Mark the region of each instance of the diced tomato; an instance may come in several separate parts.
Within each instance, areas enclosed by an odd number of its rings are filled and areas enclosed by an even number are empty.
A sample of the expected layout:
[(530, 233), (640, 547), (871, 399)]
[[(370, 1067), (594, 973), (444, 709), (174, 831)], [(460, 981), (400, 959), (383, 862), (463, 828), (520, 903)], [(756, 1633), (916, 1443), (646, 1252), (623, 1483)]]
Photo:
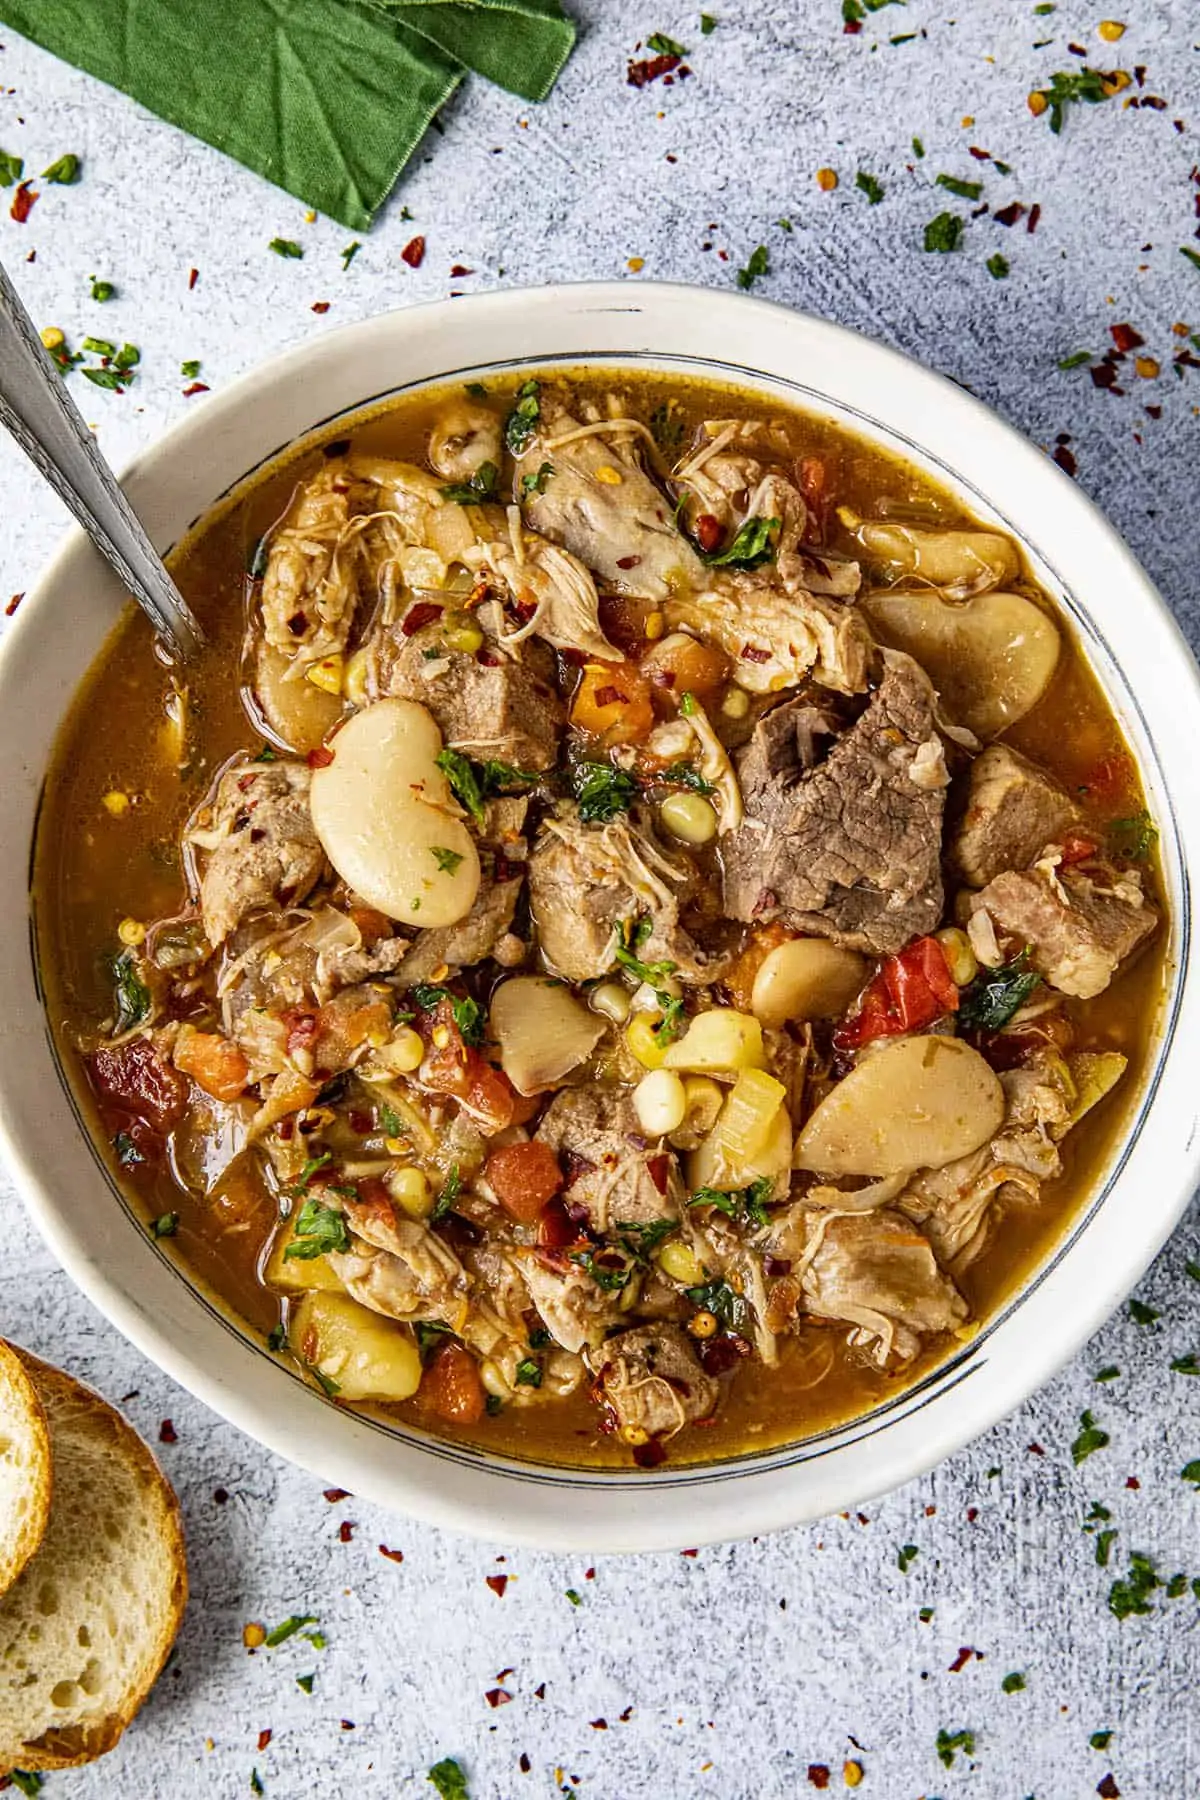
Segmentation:
[(423, 1374), (419, 1391), (420, 1400), (442, 1419), (461, 1424), (476, 1424), (483, 1417), (486, 1407), (486, 1395), (475, 1360), (463, 1346), (448, 1341), (438, 1349)]
[(834, 1046), (840, 1050), (857, 1049), (877, 1038), (920, 1030), (959, 1006), (959, 990), (950, 973), (941, 945), (935, 938), (927, 936), (917, 939), (896, 956), (888, 957), (862, 997), (858, 1012), (844, 1022), (834, 1033)]
[(636, 743), (645, 738), (653, 728), (655, 721), (649, 682), (632, 661), (622, 663), (587, 661), (571, 709), (571, 724), (608, 744)]
[(182, 1033), (176, 1045), (173, 1058), (176, 1069), (191, 1077), (203, 1091), (215, 1099), (231, 1102), (241, 1095), (247, 1084), (249, 1070), (246, 1058), (238, 1047), (219, 1034), (191, 1031)]
[(561, 1250), (580, 1241), (582, 1233), (579, 1226), (571, 1217), (561, 1197), (555, 1196), (545, 1207), (538, 1222), (538, 1243), (541, 1250)]
[(492, 1136), (505, 1129), (514, 1122), (517, 1098), (511, 1084), (503, 1072), (492, 1067), (478, 1052), (467, 1051), (470, 1062), (469, 1084), (463, 1102), (476, 1119), (485, 1135)]
[(92, 1085), (100, 1099), (114, 1101), (144, 1120), (157, 1131), (164, 1132), (182, 1116), (187, 1104), (187, 1086), (182, 1076), (163, 1059), (149, 1038), (139, 1037), (118, 1046), (100, 1048), (86, 1060)]
[(1063, 866), (1086, 860), (1095, 855), (1099, 847), (1098, 839), (1088, 834), (1081, 832), (1068, 832), (1063, 838), (1061, 859)]
[(770, 952), (797, 934), (779, 920), (752, 930), (743, 949), (728, 968), (723, 979), (735, 1007), (742, 1012), (750, 1012), (754, 981), (762, 964)]
[(503, 1209), (518, 1223), (532, 1224), (540, 1217), (546, 1205), (562, 1189), (564, 1177), (553, 1152), (548, 1145), (536, 1140), (503, 1146), (492, 1151), (485, 1165), (485, 1176)]

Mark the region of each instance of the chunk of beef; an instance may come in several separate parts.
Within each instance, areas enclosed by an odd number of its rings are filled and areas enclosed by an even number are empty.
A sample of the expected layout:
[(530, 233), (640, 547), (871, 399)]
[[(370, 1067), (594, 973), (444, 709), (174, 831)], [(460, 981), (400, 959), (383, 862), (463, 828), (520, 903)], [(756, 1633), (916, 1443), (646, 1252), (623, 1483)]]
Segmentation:
[(530, 906), (543, 952), (558, 973), (573, 983), (599, 977), (616, 965), (617, 928), (624, 922), (649, 916), (652, 930), (638, 950), (645, 961), (668, 960), (683, 983), (710, 983), (718, 978), (724, 961), (701, 950), (679, 921), (680, 904), (695, 880), (695, 869), (680, 856), (668, 857), (642, 827), (623, 818), (600, 824), (583, 824), (572, 806), (545, 821), (528, 866)]
[(1028, 868), (1045, 846), (1057, 839), (1079, 816), (1075, 803), (1055, 779), (1004, 743), (991, 744), (973, 761), (969, 773), (965, 809), (950, 842), (947, 859), (951, 872), (971, 887), (981, 888), (1006, 870)]
[(682, 1189), (675, 1156), (647, 1139), (641, 1129), (628, 1089), (598, 1082), (585, 1088), (563, 1089), (553, 1098), (538, 1126), (536, 1137), (555, 1152), (568, 1176), (563, 1198), (571, 1209), (582, 1208), (592, 1229), (600, 1233), (619, 1231), (620, 1226), (678, 1219)]
[(830, 720), (800, 696), (784, 703), (761, 719), (738, 764), (747, 820), (724, 841), (724, 892), (727, 913), (739, 919), (761, 921), (780, 915), (795, 928), (878, 954), (894, 953), (912, 938), (935, 929), (942, 912), (941, 843), (946, 768), (933, 722), (934, 694), (926, 675), (909, 656), (886, 652), (881, 683), (855, 725), (834, 740), (823, 761), (812, 762)]
[(368, 686), (374, 697), (396, 696), (416, 701), (430, 710), (448, 745), (478, 759), (495, 759), (526, 770), (542, 770), (553, 766), (566, 713), (555, 688), (553, 655), (542, 643), (531, 639), (513, 652), (504, 652), (489, 641), (475, 654), (447, 649), (439, 626), (434, 622), (406, 637), (402, 625), (387, 628), (375, 636), (368, 650)]
[(1029, 949), (1031, 964), (1054, 989), (1085, 1000), (1106, 989), (1119, 965), (1153, 934), (1158, 922), (1156, 910), (1144, 900), (1138, 875), (1128, 872), (1107, 887), (1083, 872), (1067, 868), (1055, 874), (1041, 867), (1028, 872), (1003, 872), (972, 898), (971, 911), (984, 910), (997, 931)]
[(286, 906), (303, 900), (319, 880), (326, 861), (312, 822), (309, 806), (310, 771), (303, 763), (283, 761), (237, 763), (222, 774), (211, 808), (206, 808), (187, 834), (187, 841), (209, 855), (200, 882), (200, 907), (206, 933), (213, 946), (219, 945), (249, 913), (274, 905)]
[(912, 1360), (920, 1348), (922, 1336), (951, 1330), (967, 1317), (967, 1303), (939, 1266), (929, 1240), (909, 1220), (886, 1208), (870, 1212), (825, 1216), (815, 1221), (816, 1246), (801, 1281), (806, 1308), (811, 1314), (852, 1324), (857, 1329), (850, 1340), (870, 1349), (879, 1365)]
[(574, 1353), (603, 1342), (607, 1332), (620, 1317), (619, 1294), (602, 1290), (583, 1266), (563, 1252), (521, 1248), (512, 1252), (540, 1318), (558, 1345)]
[(591, 1360), (598, 1365), (600, 1397), (611, 1409), (621, 1432), (639, 1444), (649, 1438), (668, 1437), (713, 1413), (719, 1396), (719, 1384), (704, 1372), (683, 1329), (670, 1323), (655, 1323), (625, 1331), (608, 1340)]
[(485, 881), (466, 917), (454, 925), (420, 932), (412, 944), (399, 969), (398, 986), (406, 988), (431, 980), (436, 970), (446, 968), (454, 970), (475, 965), (494, 953), (502, 938), (509, 932), (524, 875), (501, 881)]

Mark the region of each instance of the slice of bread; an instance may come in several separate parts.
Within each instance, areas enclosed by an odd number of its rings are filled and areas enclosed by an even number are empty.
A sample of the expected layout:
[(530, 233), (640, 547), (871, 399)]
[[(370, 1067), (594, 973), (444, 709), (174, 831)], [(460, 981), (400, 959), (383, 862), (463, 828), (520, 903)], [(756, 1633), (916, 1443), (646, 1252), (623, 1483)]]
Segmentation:
[(48, 1522), (39, 1548), (0, 1602), (0, 1769), (59, 1769), (87, 1762), (111, 1749), (143, 1702), (171, 1650), (186, 1603), (187, 1573), (181, 1522), (176, 1498), (149, 1450), (121, 1415), (90, 1389), (21, 1350), (17, 1353), (46, 1413), (53, 1459), (53, 1491)]
[(50, 1438), (45, 1414), (34, 1385), (17, 1354), (0, 1339), (0, 1595), (12, 1585), (42, 1541), (50, 1511), (52, 1483)]

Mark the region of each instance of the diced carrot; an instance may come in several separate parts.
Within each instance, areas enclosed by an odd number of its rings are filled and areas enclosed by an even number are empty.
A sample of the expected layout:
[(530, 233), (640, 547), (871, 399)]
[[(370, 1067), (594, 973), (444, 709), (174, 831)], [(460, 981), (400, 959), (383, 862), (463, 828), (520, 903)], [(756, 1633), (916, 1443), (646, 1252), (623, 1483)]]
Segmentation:
[(450, 1341), (439, 1348), (423, 1374), (419, 1391), (420, 1399), (441, 1418), (460, 1424), (476, 1424), (483, 1417), (486, 1406), (486, 1396), (475, 1360), (466, 1349)]
[(774, 921), (751, 932), (743, 949), (727, 970), (723, 979), (735, 1007), (742, 1012), (750, 1012), (753, 986), (759, 970), (769, 953), (783, 943), (798, 935), (780, 921)]
[(503, 1209), (518, 1223), (531, 1224), (539, 1218), (547, 1203), (562, 1187), (564, 1177), (554, 1154), (548, 1145), (536, 1140), (499, 1147), (491, 1153), (485, 1165), (485, 1176)]
[(391, 921), (384, 914), (373, 908), (363, 905), (357, 905), (350, 908), (350, 917), (362, 936), (364, 946), (371, 947), (379, 941), (392, 935)]
[(589, 661), (585, 666), (571, 709), (571, 722), (576, 728), (600, 739), (608, 745), (639, 742), (649, 734), (655, 722), (649, 682), (635, 664)]
[(662, 710), (676, 711), (684, 694), (691, 693), (705, 705), (726, 686), (729, 674), (729, 660), (721, 650), (683, 633), (675, 633), (654, 646), (643, 659), (642, 672), (650, 680), (654, 703)]
[(233, 1101), (241, 1095), (247, 1084), (249, 1070), (246, 1058), (238, 1047), (219, 1034), (193, 1031), (181, 1034), (175, 1048), (173, 1060), (176, 1068), (193, 1079), (209, 1096), (222, 1101)]

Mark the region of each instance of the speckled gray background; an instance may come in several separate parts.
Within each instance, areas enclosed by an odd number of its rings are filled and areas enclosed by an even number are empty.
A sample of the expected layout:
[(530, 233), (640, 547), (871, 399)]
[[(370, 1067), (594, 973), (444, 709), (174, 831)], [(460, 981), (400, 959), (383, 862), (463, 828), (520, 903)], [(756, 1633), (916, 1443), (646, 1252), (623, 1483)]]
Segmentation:
[[(156, 1373), (73, 1291), (0, 1186), (0, 1328), (97, 1383), (155, 1442), (169, 1417), (178, 1439), (160, 1450), (187, 1513), (194, 1594), (175, 1663), (120, 1749), (93, 1770), (49, 1778), (47, 1794), (146, 1800), (248, 1795), (254, 1768), (271, 1800), (322, 1792), (418, 1796), (437, 1757), (459, 1757), (477, 1800), (576, 1792), (593, 1800), (777, 1800), (811, 1791), (809, 1764), (829, 1765), (833, 1793), (852, 1754), (876, 1800), (1084, 1800), (1097, 1792), (1169, 1800), (1200, 1794), (1200, 1604), (1190, 1595), (1120, 1624), (1105, 1601), (1132, 1548), (1151, 1552), (1164, 1570), (1200, 1574), (1200, 1497), (1178, 1474), (1200, 1451), (1200, 1383), (1169, 1371), (1171, 1359), (1200, 1348), (1200, 1289), (1184, 1269), (1200, 1252), (1196, 1208), (1139, 1291), (1162, 1316), (1148, 1327), (1117, 1316), (1066, 1372), (1004, 1425), (924, 1479), (855, 1515), (737, 1547), (601, 1563), (470, 1544), (350, 1501), (327, 1503), (317, 1481), (264, 1454)], [(1068, 432), (1081, 482), (1117, 522), (1196, 640), (1198, 367), (1171, 371), (1178, 322), (1200, 332), (1200, 272), (1179, 251), (1196, 240), (1200, 22), (1191, 0), (1111, 0), (1129, 30), (1115, 47), (1097, 38), (1101, 7), (1065, 0), (1047, 14), (1009, 0), (890, 4), (846, 36), (837, 0), (710, 0), (719, 27), (701, 39), (696, 12), (637, 0), (582, 0), (586, 32), (554, 98), (533, 110), (473, 80), (458, 95), (347, 274), (340, 265), (347, 234), (0, 29), (0, 143), (38, 170), (67, 149), (85, 158), (80, 186), (46, 189), (25, 226), (0, 213), (0, 249), (38, 322), (139, 343), (140, 378), (125, 398), (74, 388), (117, 464), (204, 397), (182, 398), (179, 362), (198, 357), (214, 389), (275, 348), (390, 306), (446, 294), (455, 263), (464, 289), (626, 273), (728, 286), (756, 243), (769, 245), (772, 271), (757, 290), (884, 338), (964, 382), (1044, 446)], [(0, 603), (29, 583), (65, 521), (15, 451), (0, 443)], [(1148, 105), (1072, 107), (1060, 138), (1026, 110), (1027, 91), (1082, 60), (1103, 68), (1144, 66)], [(959, 254), (924, 254), (922, 227), (938, 211), (972, 208), (933, 185), (938, 172), (983, 181), (987, 205), (1041, 204), (1038, 230), (974, 219)], [(1056, 365), (1130, 321), (1162, 372), (1140, 379), (1126, 363), (1117, 396)], [(638, 92), (624, 85), (625, 56), (650, 29), (674, 33), (691, 49), (692, 80)], [(240, 1628), (298, 1610), (319, 1614), (327, 1649), (299, 1641), (248, 1657)], [(1080, 1523), (1093, 1499), (1108, 1505), (1119, 1533), (1106, 1571)], [(1112, 1441), (1076, 1471), (1068, 1449), (1089, 1406)], [(935, 1739), (967, 1727), (975, 1752), (942, 1768)], [(121, 298), (102, 308), (86, 298), (89, 273), (115, 280)], [(266, 250), (275, 234), (302, 241), (304, 261), (282, 262)], [(429, 240), (419, 273), (398, 258), (415, 231)], [(862, 168), (886, 189), (876, 207), (853, 184)], [(971, 144), (1013, 165), (1009, 177), (968, 156)], [(841, 176), (833, 195), (814, 184), (821, 165)], [(1012, 266), (1002, 281), (984, 267), (998, 249)], [(907, 1574), (896, 1563), (903, 1544), (920, 1549)], [(1122, 1376), (1098, 1388), (1093, 1373), (1110, 1363)], [(1002, 1692), (1007, 1672), (1024, 1673), (1024, 1691)], [(495, 1710), (484, 1695), (499, 1686), (514, 1698)], [(510, 1575), (502, 1598), (484, 1581)]]

